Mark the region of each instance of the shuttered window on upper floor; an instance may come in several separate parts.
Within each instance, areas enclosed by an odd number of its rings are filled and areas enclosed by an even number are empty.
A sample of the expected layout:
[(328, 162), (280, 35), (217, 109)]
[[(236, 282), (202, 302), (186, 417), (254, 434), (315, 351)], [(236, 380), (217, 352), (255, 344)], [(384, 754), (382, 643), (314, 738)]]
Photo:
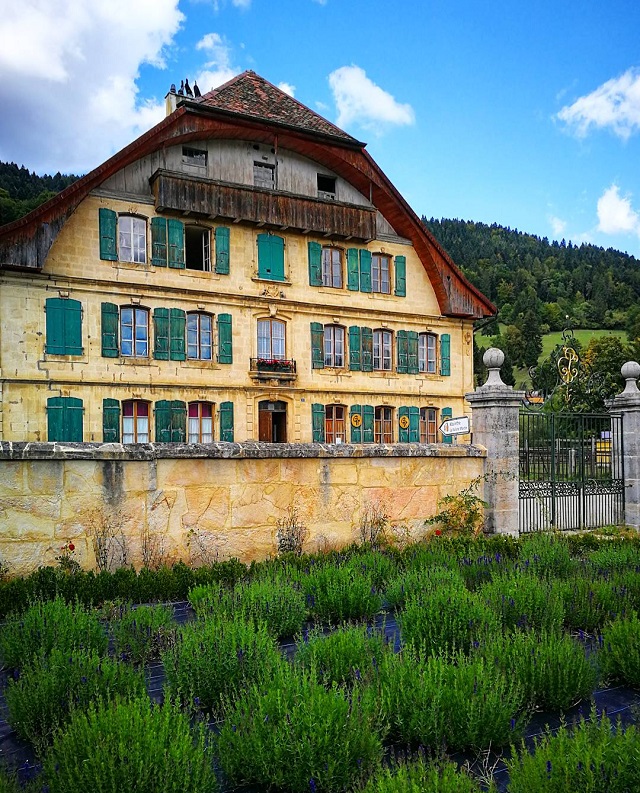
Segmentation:
[(79, 355), (83, 354), (82, 339), (82, 307), (79, 301), (67, 298), (48, 298), (45, 303), (46, 321), (46, 335), (45, 350), (47, 354), (64, 355)]

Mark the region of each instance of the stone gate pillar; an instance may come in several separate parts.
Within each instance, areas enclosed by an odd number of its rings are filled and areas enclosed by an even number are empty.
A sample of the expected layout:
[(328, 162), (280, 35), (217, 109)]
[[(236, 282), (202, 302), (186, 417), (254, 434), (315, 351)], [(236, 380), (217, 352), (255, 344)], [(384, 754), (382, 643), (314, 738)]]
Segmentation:
[(497, 533), (519, 535), (519, 423), (518, 418), (524, 395), (524, 391), (517, 391), (503, 382), (499, 371), (504, 361), (504, 353), (496, 348), (491, 348), (483, 355), (483, 361), (489, 372), (486, 383), (465, 397), (472, 407), (472, 424), (473, 442), (484, 446), (487, 451), (483, 499), (489, 504), (485, 511), (485, 530)]
[(640, 364), (634, 361), (624, 363), (620, 371), (626, 382), (625, 390), (609, 403), (609, 409), (622, 415), (622, 428), (625, 495), (625, 523), (630, 527), (640, 530), (640, 390), (636, 382), (640, 376)]

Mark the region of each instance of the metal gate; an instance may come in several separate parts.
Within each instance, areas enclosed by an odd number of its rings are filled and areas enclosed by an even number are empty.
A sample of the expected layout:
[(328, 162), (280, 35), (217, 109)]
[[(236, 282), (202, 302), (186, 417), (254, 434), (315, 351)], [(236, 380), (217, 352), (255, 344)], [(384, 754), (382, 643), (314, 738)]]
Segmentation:
[(541, 413), (523, 410), (520, 415), (519, 527), (521, 533), (549, 529), (568, 530), (624, 524), (624, 485), (622, 415), (612, 414)]

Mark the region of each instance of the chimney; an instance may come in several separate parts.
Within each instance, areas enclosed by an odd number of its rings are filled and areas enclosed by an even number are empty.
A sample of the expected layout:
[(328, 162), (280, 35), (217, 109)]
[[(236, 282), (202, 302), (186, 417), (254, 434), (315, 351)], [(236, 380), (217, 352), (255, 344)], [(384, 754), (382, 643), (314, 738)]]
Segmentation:
[(176, 110), (177, 104), (177, 99), (176, 88), (175, 84), (171, 84), (170, 90), (165, 97), (165, 115), (168, 116), (172, 114)]

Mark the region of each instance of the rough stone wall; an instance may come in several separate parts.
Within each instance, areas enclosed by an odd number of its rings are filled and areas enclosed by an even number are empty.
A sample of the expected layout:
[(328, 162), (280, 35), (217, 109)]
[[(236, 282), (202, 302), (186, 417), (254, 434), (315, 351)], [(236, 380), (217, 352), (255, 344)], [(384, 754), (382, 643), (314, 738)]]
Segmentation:
[(44, 564), (53, 564), (65, 543), (74, 542), (74, 556), (86, 569), (96, 567), (91, 533), (105, 529), (125, 536), (131, 559), (136, 566), (142, 563), (142, 538), (163, 544), (166, 560), (203, 561), (202, 556), (237, 557), (245, 562), (274, 555), (277, 523), (295, 505), (309, 532), (306, 548), (310, 550), (342, 546), (358, 539), (361, 514), (368, 505), (380, 505), (388, 513), (392, 527), (416, 540), (424, 531), (424, 520), (436, 512), (438, 498), (460, 491), (484, 471), (485, 453), (483, 447), (428, 445), (366, 446), (303, 444), (263, 444), (259, 443), (195, 445), (165, 444), (128, 447), (116, 444), (0, 443), (0, 556), (15, 573), (25, 574)]

